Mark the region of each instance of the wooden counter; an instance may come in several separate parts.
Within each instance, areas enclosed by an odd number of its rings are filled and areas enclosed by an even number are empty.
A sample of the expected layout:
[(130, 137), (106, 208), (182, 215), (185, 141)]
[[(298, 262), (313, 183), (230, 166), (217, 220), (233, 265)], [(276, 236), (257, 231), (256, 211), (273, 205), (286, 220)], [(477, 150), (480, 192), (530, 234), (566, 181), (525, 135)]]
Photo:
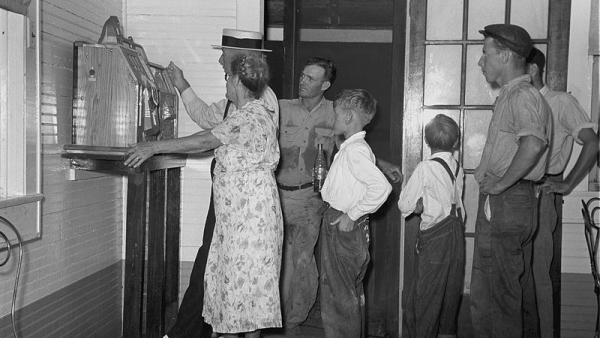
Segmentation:
[(123, 314), (123, 337), (134, 338), (138, 337), (159, 338), (174, 324), (178, 309), (179, 283), (180, 200), (180, 168), (185, 165), (186, 155), (156, 155), (146, 161), (138, 168), (130, 168), (124, 165), (126, 148), (66, 145), (62, 156), (69, 158), (73, 169), (105, 172), (124, 175), (128, 178), (127, 196), (125, 262)]

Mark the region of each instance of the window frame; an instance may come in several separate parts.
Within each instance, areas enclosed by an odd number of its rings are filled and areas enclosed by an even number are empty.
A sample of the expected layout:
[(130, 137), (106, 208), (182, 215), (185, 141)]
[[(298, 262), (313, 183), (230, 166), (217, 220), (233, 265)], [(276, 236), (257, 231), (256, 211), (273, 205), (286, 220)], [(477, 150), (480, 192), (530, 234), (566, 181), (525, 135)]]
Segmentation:
[[(41, 134), (40, 87), (41, 66), (40, 43), (40, 0), (32, 0), (29, 6), (27, 16), (0, 9), (0, 14), (6, 19), (2, 28), (5, 34), (0, 39), (0, 44), (4, 45), (6, 53), (0, 55), (0, 72), (7, 74), (0, 78), (0, 133), (5, 136), (0, 135), (0, 215), (16, 227), (23, 241), (30, 241), (41, 237), (41, 203), (43, 198), (41, 182)], [(11, 243), (16, 243), (16, 235), (10, 231), (6, 233)], [(18, 66), (23, 66), (23, 75), (20, 74)], [(2, 225), (0, 221), (0, 231), (5, 230)]]

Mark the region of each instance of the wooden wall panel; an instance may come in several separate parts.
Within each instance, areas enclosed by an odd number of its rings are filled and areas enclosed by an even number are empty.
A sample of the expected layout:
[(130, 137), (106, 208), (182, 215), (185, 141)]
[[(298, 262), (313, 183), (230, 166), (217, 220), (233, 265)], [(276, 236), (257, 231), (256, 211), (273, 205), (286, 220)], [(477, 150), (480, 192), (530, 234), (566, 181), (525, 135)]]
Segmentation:
[[(81, 181), (69, 181), (69, 164), (60, 154), (63, 144), (70, 142), (72, 97), (73, 42), (77, 40), (97, 41), (105, 21), (111, 15), (122, 15), (122, 0), (43, 0), (41, 4), (41, 54), (42, 65), (41, 86), (42, 94), (41, 101), (43, 138), (42, 175), (44, 199), (42, 205), (42, 237), (25, 245), (24, 259), (20, 278), (17, 309), (33, 304), (50, 295), (58, 296), (59, 301), (68, 296), (60, 291), (112, 265), (119, 263), (121, 259), (122, 223), (122, 181), (120, 177), (107, 176)], [(58, 321), (41, 324), (40, 318), (58, 318), (63, 310), (60, 306), (49, 306), (36, 315), (25, 320), (22, 327), (48, 337), (53, 336), (52, 330), (58, 330), (56, 336), (76, 336), (86, 332), (87, 327), (69, 326), (70, 323), (90, 323), (90, 318), (101, 311), (76, 311)], [(16, 261), (12, 259), (0, 272), (0, 317), (5, 317), (10, 311)], [(98, 287), (116, 296), (111, 301), (115, 306), (107, 307), (113, 314), (118, 313), (120, 306), (120, 294), (113, 293), (120, 288), (120, 277), (116, 277)], [(76, 303), (82, 309), (99, 300), (92, 297), (82, 297)], [(82, 336), (102, 336), (97, 330), (100, 325)], [(74, 330), (67, 333), (60, 331), (62, 327)], [(42, 324), (51, 326), (37, 331)], [(105, 312), (106, 318), (112, 314)]]
[[(70, 337), (121, 337), (121, 322), (120, 311), (122, 302), (119, 282), (121, 278), (122, 264), (118, 262), (96, 272), (26, 306), (19, 308), (16, 314), (19, 337), (28, 337), (61, 338)], [(9, 315), (0, 317), (0, 337), (13, 337), (13, 333)]]
[[(236, 28), (236, 0), (210, 1), (201, 1), (187, 0), (179, 2), (177, 6), (165, 6), (164, 1), (152, 0), (127, 0), (125, 35), (133, 37), (135, 41), (143, 46), (150, 61), (166, 66), (171, 60), (183, 69), (184, 75), (197, 94), (208, 103), (220, 100), (225, 97), (225, 87), (223, 67), (217, 62), (221, 54), (220, 49), (214, 49), (210, 45), (220, 45), (222, 28)], [(182, 169), (181, 224), (181, 261), (193, 261), (202, 240), (202, 233), (209, 203), (211, 182), (209, 170), (212, 155), (189, 156), (186, 167)], [(184, 136), (200, 131), (199, 127), (186, 114), (184, 106), (180, 101), (179, 137)]]

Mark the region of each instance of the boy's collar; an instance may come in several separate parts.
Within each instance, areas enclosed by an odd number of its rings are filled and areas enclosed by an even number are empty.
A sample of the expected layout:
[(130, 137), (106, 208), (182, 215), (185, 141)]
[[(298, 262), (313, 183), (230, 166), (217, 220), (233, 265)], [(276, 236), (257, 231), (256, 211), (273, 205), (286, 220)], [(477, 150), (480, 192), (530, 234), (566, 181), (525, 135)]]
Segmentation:
[(357, 132), (346, 138), (340, 147), (344, 146), (343, 145), (358, 139), (364, 139), (366, 135), (366, 131), (362, 130), (358, 132)]

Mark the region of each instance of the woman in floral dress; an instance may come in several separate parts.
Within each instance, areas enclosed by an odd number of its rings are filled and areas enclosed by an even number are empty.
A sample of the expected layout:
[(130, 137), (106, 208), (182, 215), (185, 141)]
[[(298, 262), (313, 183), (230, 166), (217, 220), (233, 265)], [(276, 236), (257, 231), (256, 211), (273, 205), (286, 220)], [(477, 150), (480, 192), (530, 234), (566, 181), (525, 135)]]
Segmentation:
[(278, 192), (274, 175), (279, 159), (279, 148), (277, 140), (278, 118), (272, 109), (259, 97), (269, 80), (269, 68), (262, 58), (240, 55), (231, 64), (232, 74), (228, 74), (226, 96), (238, 109), (229, 113), (225, 120), (213, 129), (178, 139), (141, 143), (131, 148), (125, 164), (135, 166), (156, 153), (197, 152), (216, 148), (215, 153), (216, 165), (214, 171), (213, 190), (216, 218), (215, 230), (209, 253), (207, 266), (204, 279), (205, 289), (203, 317), (212, 326), (214, 331), (226, 337), (238, 337), (238, 333), (245, 333), (245, 338), (258, 338), (262, 328), (281, 327), (281, 316), (279, 290), (279, 277), (281, 262), (283, 231), (283, 223)]

